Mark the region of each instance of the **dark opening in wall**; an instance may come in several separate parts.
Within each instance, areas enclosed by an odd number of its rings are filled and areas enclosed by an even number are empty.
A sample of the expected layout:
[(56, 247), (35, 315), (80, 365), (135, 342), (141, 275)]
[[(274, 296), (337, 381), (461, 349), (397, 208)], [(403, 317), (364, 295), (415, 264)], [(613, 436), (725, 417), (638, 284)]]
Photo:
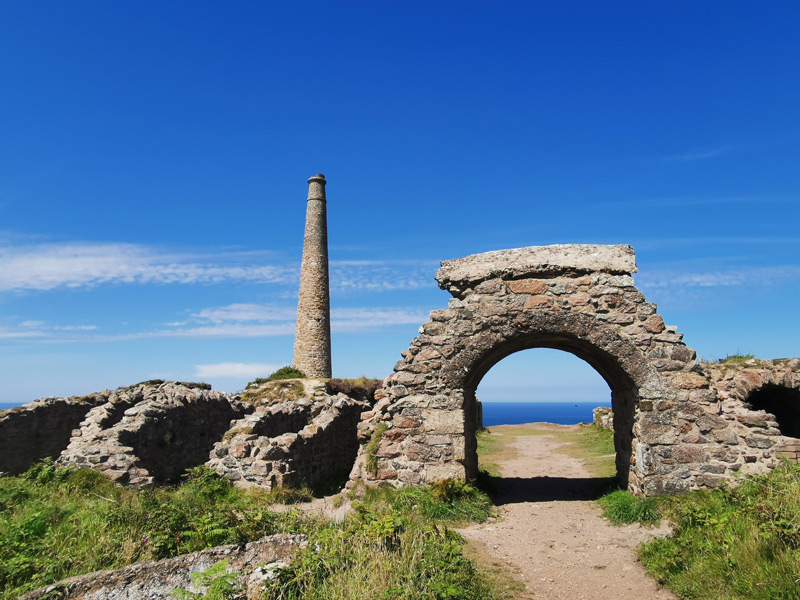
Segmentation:
[(800, 390), (773, 384), (768, 384), (753, 392), (748, 398), (748, 402), (754, 410), (763, 410), (774, 415), (782, 434), (789, 437), (800, 438)]

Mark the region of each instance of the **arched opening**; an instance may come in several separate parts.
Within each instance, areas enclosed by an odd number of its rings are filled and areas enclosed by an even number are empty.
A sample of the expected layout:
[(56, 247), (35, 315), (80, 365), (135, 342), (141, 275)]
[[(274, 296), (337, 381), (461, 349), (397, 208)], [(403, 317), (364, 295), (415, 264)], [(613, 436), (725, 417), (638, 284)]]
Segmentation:
[(779, 429), (784, 436), (800, 439), (800, 390), (774, 384), (767, 384), (748, 395), (747, 403), (755, 410), (763, 410), (775, 416)]
[(605, 382), (610, 393), (610, 401), (614, 415), (614, 446), (617, 483), (622, 488), (628, 487), (631, 465), (634, 417), (638, 401), (638, 389), (632, 378), (610, 353), (583, 339), (567, 335), (530, 335), (508, 340), (489, 351), (477, 362), (466, 378), (464, 387), (465, 443), (465, 471), (468, 477), (474, 477), (478, 474), (476, 395), (478, 387), (490, 369), (507, 357), (523, 350), (538, 349), (559, 350), (570, 354), (587, 363)]

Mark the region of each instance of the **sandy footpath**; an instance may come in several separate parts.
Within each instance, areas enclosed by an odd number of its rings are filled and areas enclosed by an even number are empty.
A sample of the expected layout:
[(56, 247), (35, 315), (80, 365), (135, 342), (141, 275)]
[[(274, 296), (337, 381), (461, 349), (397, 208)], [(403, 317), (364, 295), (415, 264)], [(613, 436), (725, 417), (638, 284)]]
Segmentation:
[[(551, 435), (526, 435), (512, 438), (516, 457), (499, 462), (503, 478), (497, 502), (500, 514), (498, 519), (459, 530), (467, 539), (483, 544), (490, 557), (508, 564), (515, 575), (537, 599), (558, 600), (626, 600), (673, 599), (677, 597), (657, 585), (647, 574), (633, 551), (641, 542), (666, 533), (665, 529), (647, 529), (636, 525), (620, 527), (612, 526), (600, 516), (602, 511), (591, 501), (591, 478), (581, 460), (555, 451), (563, 444)], [(511, 426), (516, 429), (528, 427), (577, 427), (535, 424)], [(502, 426), (491, 429), (503, 430)]]

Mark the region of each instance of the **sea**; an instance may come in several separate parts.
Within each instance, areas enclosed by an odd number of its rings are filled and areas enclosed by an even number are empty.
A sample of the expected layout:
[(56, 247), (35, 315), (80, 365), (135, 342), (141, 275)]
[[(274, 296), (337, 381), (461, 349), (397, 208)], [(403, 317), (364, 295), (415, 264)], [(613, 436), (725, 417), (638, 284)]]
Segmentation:
[[(504, 424), (518, 424), (534, 422), (546, 422), (560, 424), (573, 424), (592, 421), (592, 409), (598, 406), (610, 406), (610, 403), (601, 401), (589, 402), (483, 402), (483, 423), (485, 427)], [(18, 403), (0, 403), (0, 411), (20, 405)]]
[(611, 406), (609, 401), (600, 401), (588, 402), (582, 401), (580, 402), (483, 402), (483, 427), (506, 424), (518, 424), (536, 422), (544, 422), (560, 424), (576, 424), (581, 422), (592, 423), (592, 410), (599, 406)]

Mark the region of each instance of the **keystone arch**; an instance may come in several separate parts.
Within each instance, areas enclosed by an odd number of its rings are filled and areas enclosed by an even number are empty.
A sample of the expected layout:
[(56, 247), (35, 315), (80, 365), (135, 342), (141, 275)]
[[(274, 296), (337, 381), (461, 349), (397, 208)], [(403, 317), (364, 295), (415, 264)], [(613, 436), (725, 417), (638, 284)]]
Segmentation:
[(634, 285), (635, 255), (629, 246), (557, 245), (490, 252), (444, 262), (436, 277), (440, 287), (453, 294), (447, 309), (434, 311), (377, 394), (377, 404), (359, 426), (363, 445), (350, 477), (373, 484), (398, 486), (434, 481), (452, 477), (471, 479), (477, 472), (475, 390), (483, 375), (502, 358), (522, 349), (542, 347), (567, 351), (591, 364), (610, 385), (615, 416), (615, 443), (618, 478), (634, 493), (647, 496), (683, 492), (704, 487), (714, 487), (740, 473), (762, 471), (775, 465), (772, 431), (747, 431), (739, 420), (727, 414), (704, 367), (674, 328), (666, 326), (655, 305), (647, 301)]

